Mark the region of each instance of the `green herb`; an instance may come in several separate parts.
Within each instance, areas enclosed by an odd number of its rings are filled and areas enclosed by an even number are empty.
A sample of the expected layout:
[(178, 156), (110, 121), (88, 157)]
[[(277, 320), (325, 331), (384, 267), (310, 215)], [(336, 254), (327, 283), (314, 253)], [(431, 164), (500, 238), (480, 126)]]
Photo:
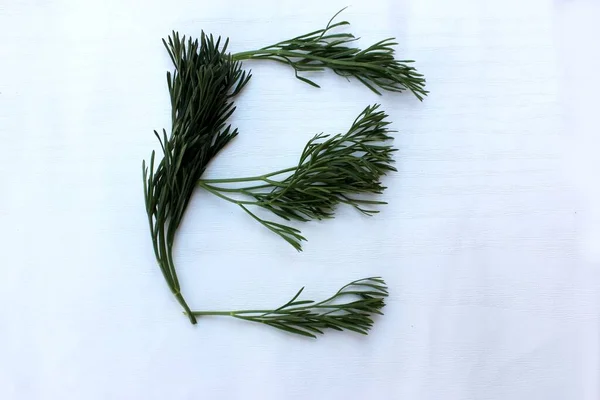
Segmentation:
[[(319, 220), (334, 217), (334, 207), (341, 203), (348, 204), (367, 215), (379, 212), (371, 207), (386, 202), (357, 197), (366, 194), (381, 194), (385, 188), (380, 181), (381, 177), (390, 171), (394, 171), (392, 154), (397, 150), (385, 142), (392, 140), (389, 135), (387, 116), (383, 111), (378, 111), (379, 105), (368, 107), (358, 116), (347, 133), (332, 136), (321, 134), (314, 136), (305, 147), (297, 166), (259, 176), (229, 179), (201, 179), (198, 184), (209, 192), (238, 205), (264, 226), (279, 235), (298, 250), (302, 250), (300, 241), (305, 240), (298, 229), (262, 219), (249, 210), (248, 206), (257, 206), (268, 210), (286, 220), (306, 221), (315, 219)], [(238, 188), (223, 187), (216, 184), (246, 183), (251, 181), (251, 185)], [(236, 200), (231, 194), (243, 195), (254, 200)], [(275, 178), (288, 173), (292, 175), (282, 179)]]
[[(174, 71), (166, 74), (172, 109), (171, 135), (163, 129), (161, 134), (154, 132), (161, 145), (163, 156), (157, 163), (155, 151), (151, 155), (149, 163), (143, 162), (144, 198), (155, 255), (163, 275), (171, 291), (181, 305), (192, 324), (197, 324), (196, 316), (226, 315), (245, 320), (261, 323), (296, 334), (314, 337), (325, 329), (348, 330), (366, 334), (373, 324), (372, 315), (381, 313), (388, 290), (381, 278), (369, 278), (351, 282), (325, 301), (298, 300), (302, 289), (289, 302), (274, 310), (214, 311), (192, 311), (182, 295), (173, 258), (173, 247), (176, 233), (194, 190), (200, 186), (221, 197), (238, 204), (266, 227), (279, 234), (298, 249), (303, 238), (298, 229), (259, 218), (249, 210), (249, 206), (263, 207), (284, 219), (305, 221), (333, 217), (336, 204), (347, 203), (366, 214), (378, 212), (370, 207), (384, 202), (359, 197), (365, 194), (379, 194), (385, 189), (380, 182), (380, 177), (388, 171), (393, 171), (392, 147), (386, 143), (389, 139), (385, 112), (378, 111), (378, 105), (368, 107), (361, 113), (347, 133), (331, 136), (319, 134), (308, 142), (297, 166), (256, 177), (218, 180), (200, 180), (207, 165), (238, 132), (226, 122), (235, 110), (233, 99), (244, 87), (252, 76), (241, 68), (240, 59), (270, 59), (288, 64), (294, 68), (298, 78), (314, 86), (319, 86), (297, 73), (303, 71), (314, 71), (330, 68), (340, 75), (356, 78), (376, 93), (380, 93), (376, 88), (395, 92), (409, 89), (421, 100), (426, 94), (423, 77), (406, 64), (412, 61), (395, 61), (390, 38), (363, 50), (345, 46), (356, 39), (351, 34), (331, 34), (330, 30), (349, 23), (345, 21), (331, 25), (331, 20), (326, 28), (260, 50), (232, 55), (227, 52), (228, 38), (221, 47), (221, 37), (215, 39), (202, 33), (200, 40), (185, 39), (175, 32), (164, 43), (174, 66)], [(253, 182), (251, 186), (235, 189), (216, 185), (234, 182)], [(228, 193), (248, 196), (250, 201), (234, 200)], [(353, 301), (339, 303), (341, 298), (355, 297)], [(292, 173), (286, 178), (275, 178), (286, 173)]]
[(209, 161), (238, 133), (225, 123), (235, 109), (232, 99), (249, 80), (250, 75), (241, 69), (241, 63), (224, 54), (228, 42), (219, 50), (220, 38), (215, 42), (212, 36), (208, 37), (202, 34), (201, 41), (182, 38), (175, 32), (164, 44), (175, 66), (175, 73), (166, 73), (172, 108), (172, 125), (170, 138), (163, 128), (162, 136), (154, 131), (165, 154), (154, 171), (155, 155), (153, 151), (148, 168), (143, 162), (144, 195), (155, 255), (161, 270), (172, 292), (187, 313), (191, 323), (197, 323), (182, 295), (173, 260), (173, 247), (176, 230), (179, 226), (190, 198)]
[(327, 68), (344, 77), (354, 77), (377, 94), (381, 94), (377, 88), (387, 91), (400, 92), (408, 89), (421, 101), (428, 93), (425, 89), (425, 79), (415, 68), (409, 65), (414, 60), (396, 60), (393, 46), (397, 45), (394, 38), (388, 38), (380, 41), (363, 50), (350, 46), (358, 39), (349, 33), (331, 33), (333, 29), (350, 24), (346, 20), (332, 24), (336, 16), (344, 10), (342, 8), (328, 23), (325, 28), (265, 47), (257, 50), (241, 52), (234, 55), (236, 60), (259, 59), (267, 59), (287, 64), (295, 70), (295, 77), (315, 87), (320, 87), (316, 83), (306, 77), (300, 76), (298, 72), (313, 71), (321, 71)]
[[(388, 296), (387, 286), (379, 276), (355, 281), (344, 286), (331, 297), (318, 303), (311, 300), (297, 300), (304, 288), (300, 289), (292, 299), (282, 306), (273, 310), (212, 311), (205, 311), (193, 312), (197, 316), (207, 316), (211, 315), (228, 316), (244, 320), (265, 324), (291, 333), (315, 338), (317, 334), (323, 334), (325, 329), (348, 330), (366, 335), (373, 324), (372, 314), (382, 315), (381, 309), (385, 306), (384, 298)], [(353, 297), (354, 301), (339, 303), (335, 302), (345, 297)]]

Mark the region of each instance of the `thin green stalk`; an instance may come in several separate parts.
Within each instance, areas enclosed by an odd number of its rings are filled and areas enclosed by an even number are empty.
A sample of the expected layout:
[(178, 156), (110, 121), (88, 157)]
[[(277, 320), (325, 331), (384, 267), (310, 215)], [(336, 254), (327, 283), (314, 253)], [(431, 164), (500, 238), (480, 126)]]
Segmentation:
[(221, 188), (216, 188), (202, 181), (198, 181), (198, 186), (219, 197), (229, 202), (233, 203), (237, 205), (256, 205), (259, 203), (255, 201), (243, 201), (237, 200), (222, 194), (221, 192), (234, 191), (239, 193), (240, 189), (231, 189), (221, 190)]
[(198, 183), (199, 186), (203, 188), (209, 187), (219, 192), (228, 193), (238, 193), (247, 195), (251, 195), (253, 190), (271, 188), (274, 186), (268, 183), (240, 188), (230, 188), (212, 185), (201, 179)]
[[(338, 66), (351, 69), (354, 68), (359, 71), (364, 69), (386, 73), (390, 72), (386, 68), (380, 65), (372, 63), (347, 60), (342, 60), (301, 53), (296, 51), (274, 50), (262, 50), (248, 51), (234, 54), (233, 58), (240, 61), (244, 60), (266, 58), (272, 56), (295, 57), (301, 57), (307, 60), (314, 60), (329, 64), (333, 66)], [(417, 82), (420, 80), (408, 77), (407, 80)], [(413, 62), (411, 60), (407, 62)]]
[(184, 310), (185, 314), (187, 315), (189, 319), (192, 324), (196, 324), (197, 322), (195, 316), (192, 312), (190, 308), (180, 292), (178, 291), (173, 293), (175, 297)]
[(266, 174), (258, 176), (247, 177), (241, 178), (219, 179), (201, 179), (201, 182), (210, 184), (221, 183), (240, 183), (244, 182), (265, 180), (267, 178), (289, 172), (294, 171), (297, 167), (290, 167)]

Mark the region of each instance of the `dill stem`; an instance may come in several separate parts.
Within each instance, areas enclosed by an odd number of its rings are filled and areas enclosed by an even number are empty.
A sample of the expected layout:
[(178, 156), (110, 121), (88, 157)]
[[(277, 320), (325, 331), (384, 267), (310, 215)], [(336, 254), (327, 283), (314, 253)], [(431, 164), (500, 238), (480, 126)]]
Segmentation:
[(268, 183), (240, 188), (233, 188), (219, 187), (206, 183), (201, 179), (198, 184), (200, 187), (205, 188), (209, 187), (220, 192), (236, 193), (240, 193), (250, 195), (252, 190), (261, 189), (271, 188), (275, 185)]
[(177, 291), (178, 292), (174, 292), (174, 294), (176, 298), (182, 307), (184, 308), (185, 312), (189, 319), (192, 324), (196, 324), (197, 322), (195, 316), (189, 307), (182, 295), (181, 292)]
[(192, 311), (193, 316), (235, 316), (241, 314), (247, 314), (256, 313), (258, 314), (273, 313), (273, 310), (241, 310), (237, 311)]
[[(261, 314), (265, 315), (280, 314), (290, 314), (289, 310), (239, 310), (235, 311), (192, 311), (193, 316), (232, 316), (234, 317), (238, 315), (249, 314)], [(312, 308), (316, 306), (312, 305), (307, 306), (295, 307), (291, 310), (295, 311)], [(324, 308), (322, 307), (316, 307), (319, 308)]]
[(256, 55), (256, 53), (264, 51), (265, 50), (253, 50), (249, 51), (239, 52), (232, 55), (233, 60), (241, 60), (239, 61), (251, 59), (252, 57)]
[(329, 64), (351, 67), (356, 67), (377, 70), (386, 70), (381, 66), (365, 62), (349, 61), (317, 56), (303, 52), (284, 50), (275, 50), (261, 49), (259, 50), (242, 52), (234, 54), (233, 57), (236, 60), (259, 59), (263, 57), (273, 56), (296, 57), (318, 61)]
[(247, 310), (225, 311), (192, 311), (192, 314), (196, 316), (235, 316), (241, 314), (289, 314), (291, 310), (297, 311), (315, 308), (335, 308), (335, 305), (328, 305), (326, 304), (342, 294), (343, 289), (352, 284), (348, 284), (341, 289), (334, 295), (322, 301), (302, 306), (295, 306), (290, 309), (274, 310)]
[(273, 176), (293, 171), (297, 169), (297, 167), (291, 167), (283, 169), (263, 175), (257, 176), (239, 178), (219, 179), (201, 179), (199, 183), (206, 183), (210, 184), (221, 183), (235, 183), (265, 180), (270, 177)]
[[(296, 57), (320, 61), (324, 63), (328, 63), (347, 66), (363, 66), (364, 63), (354, 62), (350, 61), (338, 60), (332, 58), (316, 56), (302, 51), (296, 51), (265, 48), (261, 49), (239, 52), (232, 55), (233, 59), (240, 61), (254, 59), (260, 59), (266, 57), (280, 56), (291, 57)], [(278, 46), (275, 45), (271, 47)]]
[[(255, 201), (246, 201), (236, 200), (221, 193), (220, 194), (221, 188), (216, 188), (210, 185), (206, 184), (202, 181), (198, 181), (198, 186), (219, 197), (225, 200), (235, 204), (240, 205), (240, 206), (244, 204), (249, 205), (255, 205), (259, 203)], [(238, 192), (242, 189), (230, 189), (229, 192)]]

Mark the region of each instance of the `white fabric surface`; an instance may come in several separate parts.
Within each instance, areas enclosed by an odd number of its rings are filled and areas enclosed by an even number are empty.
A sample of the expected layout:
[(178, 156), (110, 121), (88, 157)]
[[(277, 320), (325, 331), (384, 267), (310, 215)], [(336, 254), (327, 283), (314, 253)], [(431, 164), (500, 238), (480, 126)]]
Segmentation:
[[(54, 1), (35, 0), (0, 3), (0, 209), (2, 256), (0, 274), (0, 399), (264, 399), (597, 400), (600, 396), (599, 247), (598, 134), (599, 6), (591, 1), (374, 0), (361, 2), (324, 1)], [(344, 5), (351, 5), (343, 14), (363, 46), (388, 36), (397, 37), (399, 57), (413, 58), (426, 77), (431, 95), (421, 104), (408, 94), (376, 96), (356, 82), (349, 83), (329, 72), (314, 77), (323, 87), (316, 90), (294, 79), (291, 69), (267, 63), (245, 63), (255, 74), (240, 98), (232, 121), (242, 133), (212, 164), (207, 176), (231, 177), (286, 167), (295, 160), (305, 141), (317, 132), (342, 132), (365, 106), (379, 101), (390, 116), (397, 134), (399, 172), (387, 177), (386, 207), (370, 219), (342, 207), (336, 220), (300, 226), (308, 239), (301, 255), (247, 217), (239, 208), (200, 193), (193, 199), (177, 240), (176, 261), (186, 297), (196, 309), (228, 309), (278, 306), (304, 284), (308, 296), (322, 297), (350, 280), (382, 274), (392, 290), (388, 305), (368, 337), (332, 332), (314, 341), (227, 318), (205, 318), (192, 327), (169, 292), (153, 257), (142, 196), (141, 161), (159, 146), (151, 130), (168, 128), (170, 111), (164, 79), (170, 63), (160, 41), (173, 29), (197, 37), (201, 29), (230, 37), (233, 52), (251, 49), (319, 28)]]

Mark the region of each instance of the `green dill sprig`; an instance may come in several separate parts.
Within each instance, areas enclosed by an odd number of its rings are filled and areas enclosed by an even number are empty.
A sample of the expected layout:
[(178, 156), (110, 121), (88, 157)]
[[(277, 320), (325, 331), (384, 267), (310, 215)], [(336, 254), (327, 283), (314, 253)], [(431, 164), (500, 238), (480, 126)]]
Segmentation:
[(233, 129), (226, 122), (235, 109), (232, 99), (250, 79), (250, 75), (241, 69), (241, 63), (226, 54), (227, 40), (220, 49), (220, 37), (215, 41), (213, 37), (202, 34), (200, 41), (182, 38), (174, 31), (172, 37), (163, 42), (173, 63), (175, 70), (166, 74), (172, 109), (172, 124), (170, 136), (163, 128), (162, 135), (155, 131), (163, 152), (163, 158), (155, 165), (155, 151), (151, 155), (149, 166), (143, 161), (144, 195), (155, 255), (166, 282), (174, 295), (187, 313), (192, 323), (197, 323), (182, 295), (173, 259), (173, 247), (175, 235), (196, 185), (211, 159), (237, 134), (237, 129)]
[[(372, 277), (352, 282), (344, 286), (333, 295), (325, 300), (318, 302), (311, 300), (298, 300), (304, 288), (300, 289), (292, 299), (277, 309), (269, 310), (213, 311), (193, 311), (194, 316), (227, 316), (253, 322), (260, 323), (295, 334), (316, 338), (318, 334), (323, 334), (326, 329), (332, 329), (340, 331), (348, 330), (367, 335), (373, 324), (373, 315), (383, 315), (381, 310), (385, 305), (384, 299), (388, 296), (387, 286), (381, 277)], [(340, 301), (351, 297), (352, 300)]]
[[(385, 189), (380, 179), (390, 171), (395, 171), (393, 153), (397, 150), (389, 144), (392, 138), (388, 126), (387, 116), (376, 104), (363, 110), (345, 134), (330, 135), (318, 134), (308, 141), (296, 166), (259, 176), (228, 179), (200, 179), (198, 185), (208, 191), (239, 206), (268, 229), (279, 235), (295, 248), (301, 250), (301, 241), (305, 240), (298, 229), (261, 218), (250, 211), (249, 206), (261, 207), (288, 221), (293, 220), (299, 221), (320, 220), (334, 217), (334, 208), (339, 204), (347, 204), (368, 215), (379, 212), (373, 207), (386, 202), (369, 199), (363, 196), (381, 194)], [(245, 182), (247, 186), (233, 188), (222, 185)], [(240, 195), (252, 200), (238, 200), (231, 195)], [(290, 175), (282, 179), (276, 177), (286, 174)]]
[[(303, 288), (288, 302), (275, 310), (191, 311), (182, 294), (173, 259), (174, 240), (193, 191), (199, 186), (218, 196), (235, 203), (267, 228), (278, 234), (300, 251), (303, 237), (298, 229), (259, 217), (249, 209), (254, 206), (268, 210), (284, 220), (306, 221), (333, 217), (338, 204), (349, 204), (367, 216), (377, 212), (375, 206), (386, 203), (365, 196), (380, 194), (386, 189), (381, 182), (381, 176), (396, 169), (392, 166), (394, 149), (390, 143), (387, 115), (378, 109), (379, 105), (369, 106), (360, 114), (345, 134), (330, 135), (318, 134), (307, 143), (296, 166), (263, 175), (245, 178), (202, 180), (202, 176), (211, 159), (239, 132), (226, 122), (235, 110), (233, 99), (246, 85), (251, 75), (241, 68), (241, 60), (268, 59), (290, 65), (300, 80), (318, 87), (316, 83), (298, 73), (306, 71), (318, 71), (329, 68), (339, 75), (349, 78), (354, 77), (377, 94), (382, 90), (397, 92), (409, 90), (421, 101), (427, 94), (424, 77), (411, 66), (412, 60), (394, 60), (393, 39), (385, 39), (363, 50), (351, 46), (356, 39), (352, 34), (331, 32), (349, 22), (332, 23), (337, 14), (323, 29), (257, 50), (232, 55), (227, 52), (228, 38), (221, 46), (221, 37), (215, 39), (202, 33), (200, 40), (185, 39), (175, 32), (163, 42), (174, 65), (174, 71), (166, 74), (172, 109), (172, 131), (155, 132), (163, 152), (160, 161), (153, 151), (149, 163), (143, 162), (144, 196), (155, 256), (166, 282), (192, 324), (197, 323), (196, 317), (215, 315), (227, 316), (263, 324), (298, 335), (314, 337), (328, 329), (353, 331), (366, 335), (373, 324), (373, 316), (381, 313), (388, 292), (384, 281), (377, 277), (358, 280), (348, 284), (324, 301), (298, 300)], [(243, 188), (226, 187), (231, 183), (247, 183)], [(246, 200), (233, 199), (233, 195), (244, 196)]]
[(409, 90), (421, 101), (429, 93), (425, 88), (425, 78), (412, 66), (413, 60), (396, 60), (394, 46), (398, 44), (394, 38), (388, 38), (380, 41), (363, 50), (354, 46), (354, 42), (359, 39), (348, 33), (331, 33), (338, 27), (349, 25), (347, 21), (332, 23), (342, 9), (329, 21), (325, 28), (312, 32), (256, 50), (240, 52), (233, 55), (235, 60), (264, 59), (276, 61), (290, 66), (294, 69), (296, 78), (316, 87), (320, 85), (298, 73), (309, 71), (320, 71), (329, 68), (339, 75), (347, 78), (354, 77), (375, 93), (380, 94), (380, 90), (398, 92)]

